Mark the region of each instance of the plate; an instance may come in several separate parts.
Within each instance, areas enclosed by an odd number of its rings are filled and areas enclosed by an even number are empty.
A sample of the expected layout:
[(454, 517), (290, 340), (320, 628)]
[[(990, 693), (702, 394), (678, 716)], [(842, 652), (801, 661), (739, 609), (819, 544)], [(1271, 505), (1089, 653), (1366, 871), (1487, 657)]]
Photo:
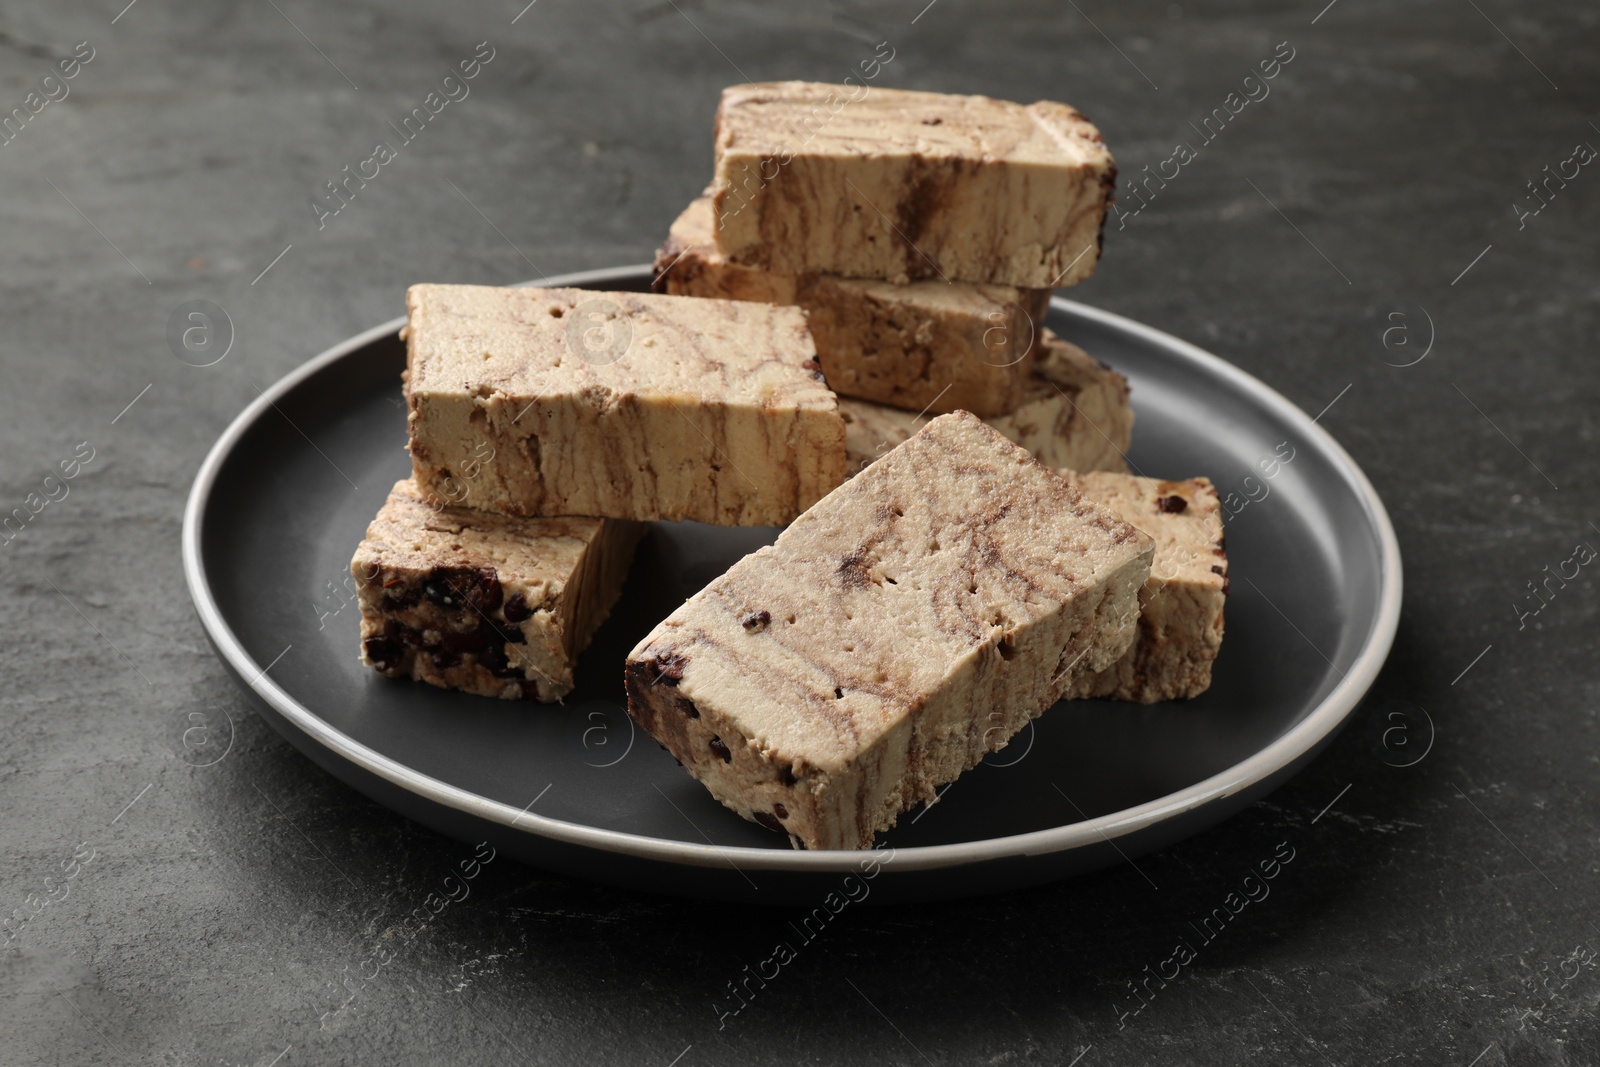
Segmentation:
[[(481, 842), (538, 867), (633, 888), (750, 903), (814, 905), (868, 868), (874, 902), (959, 897), (1044, 883), (1131, 859), (1216, 824), (1282, 783), (1334, 736), (1369, 688), (1392, 644), (1401, 604), (1401, 561), (1385, 508), (1356, 464), (1324, 430), (1269, 387), (1197, 347), (1115, 315), (1056, 298), (1047, 325), (1129, 376), (1137, 422), (1129, 461), (1142, 474), (1173, 478), (1208, 475), (1224, 497), (1231, 580), (1225, 638), (1210, 691), (1197, 699), (1148, 707), (1089, 700), (1060, 704), (886, 835), (874, 864), (858, 853), (792, 851), (781, 838), (726, 811), (626, 716), (621, 667), (630, 648), (671, 610), (734, 561), (777, 536), (775, 529), (655, 523), (642, 544), (622, 597), (577, 667), (578, 686), (561, 706), (496, 701), (385, 678), (358, 662), (358, 614), (347, 562), (390, 487), (408, 472), (399, 318), (329, 349), (277, 383), (233, 421), (198, 471), (182, 530), (186, 578), (201, 620), (219, 656), (265, 719), (309, 758), (365, 795), (449, 836)], [(650, 268), (638, 266), (552, 278), (548, 284), (644, 291)]]

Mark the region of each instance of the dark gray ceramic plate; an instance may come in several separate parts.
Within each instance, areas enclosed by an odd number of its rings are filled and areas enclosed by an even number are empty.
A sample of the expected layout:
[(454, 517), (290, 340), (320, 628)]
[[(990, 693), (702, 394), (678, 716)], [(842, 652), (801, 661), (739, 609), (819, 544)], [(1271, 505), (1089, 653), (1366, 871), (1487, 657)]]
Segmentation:
[[(393, 482), (408, 473), (398, 318), (319, 355), (273, 387), (234, 421), (202, 465), (187, 507), (183, 538), (187, 579), (200, 616), (220, 656), (268, 721), (310, 758), (363, 793), (450, 836), (483, 840), (534, 865), (639, 889), (751, 902), (816, 904), (862, 862), (858, 853), (791, 851), (782, 839), (725, 811), (625, 715), (621, 668), (626, 652), (673, 607), (777, 531), (657, 523), (642, 545), (623, 597), (578, 666), (579, 688), (560, 706), (493, 701), (380, 677), (357, 661), (358, 615), (346, 577), (352, 552)], [(1144, 707), (1106, 702), (1063, 703), (888, 834), (871, 900), (931, 899), (992, 892), (1071, 876), (1150, 851), (1215, 824), (1282, 783), (1334, 736), (1372, 682), (1391, 646), (1401, 603), (1401, 561), (1384, 506), (1348, 455), (1307, 416), (1265, 385), (1195, 347), (1117, 316), (1056, 299), (1048, 325), (1129, 376), (1138, 420), (1130, 460), (1141, 473), (1171, 478), (1208, 475), (1233, 507), (1226, 526), (1233, 574), (1226, 637), (1210, 692), (1190, 702)], [(640, 290), (648, 284), (645, 266), (552, 280), (596, 289)]]

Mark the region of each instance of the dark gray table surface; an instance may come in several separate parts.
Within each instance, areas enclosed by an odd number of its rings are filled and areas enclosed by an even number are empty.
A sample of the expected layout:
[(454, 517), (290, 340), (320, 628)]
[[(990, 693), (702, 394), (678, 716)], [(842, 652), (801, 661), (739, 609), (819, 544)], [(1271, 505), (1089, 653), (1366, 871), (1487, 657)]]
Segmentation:
[[(724, 0), (349, 3), (27, 0), (0, 13), (0, 113), (10, 113), (81, 40), (94, 56), (1, 146), (0, 509), (58, 495), (3, 543), (0, 911), (12, 915), (0, 964), (0, 1064), (637, 1063), (1257, 1063), (1578, 1064), (1599, 1062), (1596, 567), (1568, 563), (1580, 542), (1600, 548), (1596, 491), (1599, 170), (1572, 162), (1578, 144), (1600, 147), (1600, 10), (1491, 0), (980, 4), (967, 0), (816, 6)], [(710, 171), (711, 116), (720, 87), (742, 79), (841, 79), (886, 40), (894, 54), (875, 84), (1072, 101), (1103, 128), (1128, 179), (1190, 142), (1198, 154), (1108, 237), (1100, 272), (1070, 295), (1197, 341), (1275, 386), (1339, 437), (1388, 502), (1408, 568), (1402, 629), (1372, 702), (1306, 773), (1241, 816), (1153, 857), (1064, 885), (941, 906), (848, 909), (736, 1015), (727, 988), (787, 937), (791, 912), (709, 906), (583, 884), (498, 861), (431, 923), (409, 917), (471, 848), (405, 822), (315, 768), (250, 713), (207, 646), (181, 579), (179, 515), (197, 465), (222, 428), (258, 391), (324, 347), (400, 313), (404, 286), (419, 279), (493, 283), (644, 260)], [(310, 203), (486, 40), (494, 56), (470, 85), (321, 229)], [(226, 359), (202, 369), (175, 359), (165, 332), (174, 308), (200, 298), (224, 307), (236, 332)], [(1212, 941), (1194, 931), (1260, 861), (1292, 848), (1294, 861)], [(1208, 144), (1193, 129), (1283, 43), (1294, 59)], [(1171, 982), (1147, 981), (1183, 938), (1196, 950)], [(75, 453), (93, 456), (69, 483), (44, 480)]]

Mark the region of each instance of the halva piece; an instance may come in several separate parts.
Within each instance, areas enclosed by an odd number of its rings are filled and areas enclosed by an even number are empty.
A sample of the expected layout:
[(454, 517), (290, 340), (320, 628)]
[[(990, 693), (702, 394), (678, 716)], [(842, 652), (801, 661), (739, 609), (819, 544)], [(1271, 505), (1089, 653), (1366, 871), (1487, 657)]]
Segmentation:
[(555, 701), (572, 689), (574, 662), (608, 614), (622, 588), (643, 524), (602, 518), (521, 518), (429, 504), (410, 478), (397, 483), (369, 528), (350, 565), (358, 587), (363, 661), (383, 673), (497, 698)]
[(989, 98), (864, 87), (852, 94), (824, 83), (781, 82), (735, 86), (724, 90), (716, 121), (713, 202), (716, 245), (728, 259), (786, 274), (821, 272), (848, 277), (990, 283), (1032, 288), (1072, 285), (1093, 273), (1099, 253), (1105, 215), (1113, 197), (1116, 168), (1099, 132), (1082, 114), (1064, 103), (1040, 102), (1026, 106)]
[(967, 412), (943, 415), (806, 512), (769, 546), (747, 556), (676, 610), (631, 652), (626, 670), (630, 714), (726, 806), (810, 849), (856, 849), (980, 760), (1058, 699), (1080, 673), (1102, 670), (1125, 653), (1137, 625), (1138, 593), (1149, 573), (1153, 542)]
[(1222, 644), (1229, 580), (1220, 502), (1214, 485), (1205, 478), (1169, 481), (1103, 472), (1067, 473), (1083, 494), (1149, 535), (1156, 545), (1150, 576), (1140, 594), (1141, 613), (1134, 645), (1117, 661), (1101, 671), (1076, 678), (1068, 697), (1099, 697), (1147, 703), (1198, 696), (1210, 686), (1213, 663)]
[(785, 524), (828, 492), (844, 475), (844, 432), (834, 396), (823, 382), (802, 310), (751, 303), (635, 293), (418, 284), (408, 291), (408, 397), (410, 445), (416, 482), (427, 496), (447, 503), (520, 515), (582, 515), (632, 519), (692, 520), (725, 525)]

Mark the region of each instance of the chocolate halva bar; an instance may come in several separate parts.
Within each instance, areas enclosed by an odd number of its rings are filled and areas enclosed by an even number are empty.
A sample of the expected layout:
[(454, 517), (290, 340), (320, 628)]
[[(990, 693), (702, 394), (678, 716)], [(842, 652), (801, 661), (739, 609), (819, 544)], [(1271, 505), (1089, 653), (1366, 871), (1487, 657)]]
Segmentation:
[(581, 515), (639, 520), (689, 520), (728, 525), (776, 525), (790, 521), (834, 487), (845, 476), (844, 429), (834, 395), (823, 381), (801, 309), (653, 294), (419, 284), (408, 291), (406, 394), (414, 476), (425, 495), (452, 504), (519, 515)]
[(643, 524), (604, 518), (521, 518), (429, 503), (410, 478), (396, 483), (351, 560), (361, 615), (361, 655), (364, 662), (385, 674), (493, 697), (555, 701), (573, 688), (573, 664), (617, 601)]
[(660, 623), (629, 655), (625, 674), (630, 714), (725, 806), (812, 849), (857, 849), (991, 752), (1057, 700), (1081, 673), (1102, 670), (1123, 655), (1136, 630), (1139, 591), (1149, 574), (1153, 542), (967, 412), (943, 415), (807, 511), (770, 545), (744, 558)]
[(853, 100), (824, 83), (777, 82), (736, 86), (724, 90), (716, 118), (713, 199), (716, 246), (728, 259), (786, 274), (812, 272), (900, 281), (923, 279), (1045, 288), (1075, 284), (1092, 273), (1098, 258), (1106, 212), (1113, 199), (1116, 166), (1096, 127), (1065, 103), (1039, 102), (1026, 106), (984, 97), (873, 88)]

